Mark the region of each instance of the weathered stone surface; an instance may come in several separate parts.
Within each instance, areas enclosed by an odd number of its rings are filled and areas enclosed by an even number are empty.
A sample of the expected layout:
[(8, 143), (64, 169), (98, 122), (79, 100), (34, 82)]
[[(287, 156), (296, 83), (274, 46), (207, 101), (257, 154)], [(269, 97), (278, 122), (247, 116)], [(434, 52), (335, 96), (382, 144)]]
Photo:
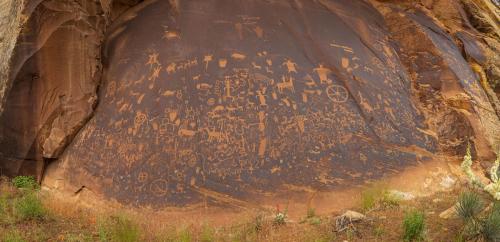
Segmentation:
[(368, 4), (361, 2), (328, 1), (312, 2), (219, 1), (183, 1), (175, 9), (167, 2), (159, 1), (139, 7), (118, 20), (109, 34), (106, 47), (106, 73), (100, 95), (100, 102), (94, 116), (67, 150), (60, 161), (67, 170), (63, 176), (72, 184), (80, 184), (92, 190), (101, 192), (122, 202), (140, 205), (182, 205), (200, 202), (205, 196), (228, 195), (238, 199), (265, 192), (273, 192), (289, 186), (329, 189), (374, 179), (416, 163), (436, 150), (436, 139), (424, 132), (423, 118), (412, 103), (409, 91), (411, 83), (388, 37), (383, 18)]
[(138, 0), (65, 1), (37, 0), (25, 5), (24, 12), (28, 18), (9, 62), (8, 94), (0, 122), (0, 171), (10, 174), (41, 174), (47, 160), (55, 160), (45, 174), (45, 186), (74, 193), (82, 188), (126, 204), (155, 207), (192, 205), (201, 203), (224, 202), (241, 204), (297, 191), (332, 191), (386, 176), (435, 158), (435, 154), (462, 155), (468, 142), (472, 141), (474, 155), (482, 160), (492, 158), (499, 141), (498, 98), (488, 85), (497, 65), (492, 56), (497, 38), (482, 38), (460, 2), (451, 0), (389, 1), (299, 0), (295, 1), (235, 0), (151, 0), (142, 2)]
[[(438, 119), (445, 124), (452, 119), (458, 120), (467, 119), (465, 126), (470, 125), (471, 130), (463, 129), (462, 121), (457, 123), (461, 125), (445, 126), (438, 125), (441, 134), (447, 133), (452, 135), (447, 137), (442, 137), (441, 141), (446, 142), (450, 145), (456, 145), (463, 151), (464, 145), (472, 139), (474, 143), (480, 159), (495, 159), (495, 149), (500, 139), (500, 122), (495, 110), (478, 80), (480, 79), (473, 71), (450, 35), (439, 26), (437, 21), (425, 13), (423, 9), (418, 8), (414, 11), (404, 11), (394, 6), (383, 9), (384, 15), (393, 37), (397, 42), (400, 48), (402, 60), (413, 78), (419, 90), (426, 93), (430, 89), (424, 90), (425, 86), (429, 85), (431, 90), (436, 90), (443, 99), (453, 111), (446, 111), (441, 109), (439, 113), (452, 113), (456, 118), (445, 115)], [(470, 35), (464, 32), (458, 32), (459, 38), (466, 41), (466, 51), (479, 61), (484, 60), (479, 46)], [(462, 141), (457, 140), (457, 134), (462, 137)], [(461, 145), (452, 143), (457, 141), (461, 142)]]
[(24, 1), (0, 0), (0, 26), (2, 26), (0, 29), (0, 114), (3, 110), (3, 105), (5, 102), (6, 95), (10, 89), (11, 84), (9, 80), (10, 58), (14, 49), (23, 21), (22, 14), (21, 14), (24, 7)]
[(4, 174), (35, 174), (40, 177), (43, 167), (44, 159), (57, 158), (79, 129), (90, 117), (97, 99), (96, 91), (100, 76), (100, 43), (104, 33), (105, 21), (99, 2), (87, 1), (63, 1), (47, 0), (45, 1), (33, 1), (26, 7), (25, 12), (32, 12), (18, 39), (10, 63), (9, 75), (12, 79), (11, 89), (3, 107), (4, 111), (0, 119), (0, 168)]

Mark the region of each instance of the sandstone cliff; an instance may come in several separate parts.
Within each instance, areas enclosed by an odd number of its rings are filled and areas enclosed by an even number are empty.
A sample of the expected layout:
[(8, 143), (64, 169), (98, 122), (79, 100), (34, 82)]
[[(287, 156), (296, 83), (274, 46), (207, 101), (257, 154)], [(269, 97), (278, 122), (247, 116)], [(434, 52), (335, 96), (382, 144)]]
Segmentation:
[(314, 190), (329, 191), (398, 173), (406, 167), (436, 159), (437, 155), (458, 157), (464, 154), (468, 142), (472, 144), (475, 158), (479, 161), (494, 160), (500, 141), (499, 64), (499, 7), (489, 0), (353, 1), (334, 0), (298, 1), (231, 0), (125, 1), (44, 0), (23, 2), (2, 0), (1, 5), (0, 52), (2, 56), (0, 74), (0, 171), (6, 175), (29, 174), (45, 178), (45, 184), (51, 188), (75, 192), (84, 187), (104, 196), (126, 204), (164, 206), (197, 204), (207, 197), (215, 201), (229, 197), (241, 201), (282, 190)]

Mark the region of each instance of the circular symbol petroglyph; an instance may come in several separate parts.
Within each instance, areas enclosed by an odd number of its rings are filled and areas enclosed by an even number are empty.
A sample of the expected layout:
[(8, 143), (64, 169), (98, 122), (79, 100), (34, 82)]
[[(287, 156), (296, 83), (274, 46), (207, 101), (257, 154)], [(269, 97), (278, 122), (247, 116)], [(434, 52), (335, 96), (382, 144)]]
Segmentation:
[(141, 172), (139, 173), (137, 178), (140, 183), (141, 181), (141, 183), (146, 181), (148, 177), (148, 173), (144, 172)]
[(146, 120), (147, 118), (146, 114), (142, 113), (143, 112), (138, 112), (136, 115), (135, 119), (134, 120), (135, 125), (139, 126), (143, 124)]
[(346, 102), (349, 96), (347, 89), (345, 87), (338, 85), (332, 85), (327, 87), (326, 91), (328, 98), (334, 102), (339, 103), (341, 103)]
[(167, 194), (168, 190), (168, 184), (167, 180), (163, 179), (158, 179), (154, 181), (153, 181), (150, 186), (150, 191), (156, 196), (163, 196)]
[(189, 150), (183, 150), (181, 151), (180, 152), (180, 159), (182, 163), (186, 164), (190, 167), (192, 168), (196, 166), (197, 162), (197, 158), (195, 153), (193, 151)]

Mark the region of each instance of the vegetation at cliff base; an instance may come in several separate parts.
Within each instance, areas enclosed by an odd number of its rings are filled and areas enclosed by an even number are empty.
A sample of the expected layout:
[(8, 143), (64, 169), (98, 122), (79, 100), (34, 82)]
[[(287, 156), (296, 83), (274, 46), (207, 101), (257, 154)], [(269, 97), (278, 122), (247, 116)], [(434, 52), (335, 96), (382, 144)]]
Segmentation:
[[(346, 241), (448, 241), (452, 238), (457, 241), (464, 241), (470, 239), (480, 239), (484, 241), (499, 241), (500, 203), (492, 203), (487, 193), (460, 189), (436, 194), (431, 197), (403, 200), (397, 192), (390, 191), (383, 186), (375, 185), (360, 191), (358, 201), (353, 204), (349, 211), (325, 212), (311, 205), (300, 211), (281, 203), (277, 208), (261, 211), (243, 216), (235, 216), (233, 220), (222, 225), (185, 216), (182, 220), (163, 218), (159, 215), (152, 220), (151, 214), (146, 216), (127, 210), (113, 210), (101, 212), (79, 208), (73, 204), (52, 198), (41, 189), (32, 178), (19, 178), (14, 180), (0, 179), (0, 241), (118, 241), (122, 242), (149, 241), (199, 242), (220, 241), (312, 241), (318, 242)], [(455, 208), (457, 216), (447, 219), (440, 218), (440, 213), (450, 208)]]

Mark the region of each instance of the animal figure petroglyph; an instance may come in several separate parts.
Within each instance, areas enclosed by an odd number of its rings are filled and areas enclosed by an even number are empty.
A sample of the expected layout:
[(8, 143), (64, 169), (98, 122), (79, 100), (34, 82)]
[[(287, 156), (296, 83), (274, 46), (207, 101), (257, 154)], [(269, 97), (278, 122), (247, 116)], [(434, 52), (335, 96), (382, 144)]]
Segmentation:
[(282, 76), (282, 81), (281, 83), (277, 83), (276, 86), (277, 86), (280, 93), (281, 93), (285, 90), (292, 90), (290, 91), (295, 92), (294, 88), (293, 79), (292, 77), (288, 77)]
[(224, 132), (220, 132), (207, 128), (202, 129), (206, 131), (208, 136), (208, 140), (209, 142), (213, 142), (215, 141), (220, 143), (221, 142), (230, 140), (229, 139), (228, 134)]
[(305, 84), (307, 87), (311, 88), (317, 85), (315, 81), (311, 76), (312, 75), (307, 74), (304, 78), (305, 82), (306, 80)]
[(188, 137), (192, 137), (196, 135), (197, 131), (190, 130), (186, 129), (179, 129), (178, 134), (179, 136)]

